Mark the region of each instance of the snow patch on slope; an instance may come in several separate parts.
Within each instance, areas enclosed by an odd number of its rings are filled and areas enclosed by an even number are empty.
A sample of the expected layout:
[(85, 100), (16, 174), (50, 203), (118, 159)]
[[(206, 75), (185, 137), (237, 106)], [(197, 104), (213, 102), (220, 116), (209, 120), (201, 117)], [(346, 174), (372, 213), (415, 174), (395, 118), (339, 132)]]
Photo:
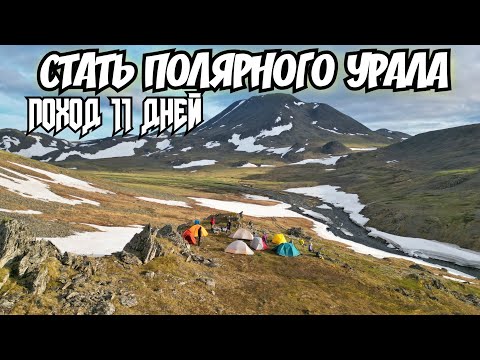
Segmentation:
[(122, 157), (135, 156), (135, 149), (140, 148), (148, 141), (143, 139), (133, 142), (123, 142), (115, 145), (109, 148), (101, 150), (96, 153), (92, 154), (86, 153), (82, 153), (78, 151), (71, 151), (66, 153), (62, 153), (57, 159), (55, 159), (56, 162), (65, 160), (69, 157), (73, 155), (77, 155), (83, 158), (88, 159), (100, 159)]
[(198, 160), (196, 161), (192, 161), (188, 163), (176, 166), (173, 166), (173, 168), (177, 169), (181, 169), (185, 168), (203, 166), (213, 165), (218, 161), (214, 160)]

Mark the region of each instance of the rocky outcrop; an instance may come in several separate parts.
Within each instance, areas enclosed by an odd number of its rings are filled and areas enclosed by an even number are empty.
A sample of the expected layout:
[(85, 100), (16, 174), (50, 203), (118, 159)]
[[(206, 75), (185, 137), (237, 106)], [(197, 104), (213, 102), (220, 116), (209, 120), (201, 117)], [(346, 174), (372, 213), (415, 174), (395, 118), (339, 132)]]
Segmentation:
[(97, 259), (79, 255), (73, 254), (74, 253), (65, 252), (61, 258), (62, 264), (80, 272), (85, 276), (89, 277), (95, 274), (97, 270), (98, 263)]
[(340, 154), (345, 154), (351, 151), (351, 150), (340, 142), (338, 141), (330, 141), (321, 147), (321, 152), (327, 154), (337, 155)]
[(0, 268), (15, 260), (22, 260), (21, 269), (22, 276), (29, 268), (34, 267), (49, 257), (53, 257), (60, 258), (60, 251), (49, 241), (36, 241), (35, 237), (28, 231), (24, 224), (16, 220), (7, 220), (0, 223)]
[(166, 237), (170, 236), (174, 233), (172, 225), (168, 224), (159, 229), (156, 235), (158, 237)]
[(0, 291), (2, 288), (6, 283), (9, 278), (9, 273), (8, 271), (4, 272), (6, 273), (0, 272)]
[(124, 246), (123, 252), (129, 253), (136, 256), (144, 265), (156, 257), (164, 255), (163, 250), (161, 244), (157, 241), (156, 237), (159, 229), (152, 228), (150, 224), (145, 226), (141, 233), (135, 234), (131, 241)]
[(298, 238), (302, 238), (308, 241), (312, 239), (310, 236), (306, 235), (305, 231), (300, 227), (291, 227), (293, 228), (289, 228), (286, 232), (287, 235), (292, 236)]
[(28, 231), (24, 224), (16, 220), (8, 220), (0, 223), (0, 267), (7, 266), (14, 270), (16, 276), (25, 281), (26, 288), (38, 295), (45, 291), (49, 278), (47, 264), (46, 266), (47, 259), (61, 259), (60, 251), (49, 241), (37, 241), (33, 235)]

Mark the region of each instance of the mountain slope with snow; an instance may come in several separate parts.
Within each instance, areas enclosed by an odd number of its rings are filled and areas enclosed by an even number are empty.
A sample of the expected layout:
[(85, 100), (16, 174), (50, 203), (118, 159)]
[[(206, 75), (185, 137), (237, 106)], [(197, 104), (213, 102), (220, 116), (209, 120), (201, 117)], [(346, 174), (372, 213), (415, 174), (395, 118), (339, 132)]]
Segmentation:
[(117, 168), (126, 165), (130, 167), (144, 166), (173, 168), (189, 162), (209, 159), (226, 162), (250, 161), (252, 154), (259, 157), (261, 162), (273, 159), (283, 162), (297, 162), (318, 157), (326, 143), (336, 141), (350, 148), (375, 148), (387, 145), (399, 140), (374, 132), (354, 119), (323, 103), (306, 103), (289, 94), (267, 94), (253, 97), (233, 103), (217, 115), (186, 136), (165, 133), (157, 137), (153, 132), (139, 140), (135, 135), (120, 136), (84, 141), (66, 141), (43, 134), (34, 134), (26, 136), (18, 130), (8, 129), (0, 130), (0, 149), (41, 161), (83, 167), (82, 163), (88, 166), (112, 167)]

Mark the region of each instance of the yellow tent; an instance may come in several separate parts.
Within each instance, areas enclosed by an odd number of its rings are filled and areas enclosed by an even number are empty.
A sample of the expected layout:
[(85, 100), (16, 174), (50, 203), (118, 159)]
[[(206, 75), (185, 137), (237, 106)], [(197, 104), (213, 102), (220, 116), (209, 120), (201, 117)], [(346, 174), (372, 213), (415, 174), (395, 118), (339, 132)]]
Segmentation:
[(277, 234), (273, 236), (272, 242), (275, 244), (280, 244), (285, 243), (287, 242), (284, 235), (282, 234)]
[(203, 226), (196, 224), (198, 225), (194, 225), (189, 229), (193, 236), (198, 237), (198, 232), (200, 231), (202, 237), (208, 236), (208, 233)]

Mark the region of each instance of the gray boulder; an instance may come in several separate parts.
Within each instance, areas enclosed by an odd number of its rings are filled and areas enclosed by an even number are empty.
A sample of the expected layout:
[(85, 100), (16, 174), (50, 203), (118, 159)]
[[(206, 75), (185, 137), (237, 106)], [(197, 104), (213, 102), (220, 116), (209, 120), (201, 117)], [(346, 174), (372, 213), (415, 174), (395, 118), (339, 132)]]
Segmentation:
[(161, 244), (157, 241), (156, 236), (159, 229), (153, 229), (150, 225), (146, 225), (140, 233), (134, 235), (131, 241), (125, 245), (123, 251), (134, 255), (140, 259), (144, 265), (156, 257), (162, 256), (164, 253)]
[(46, 267), (44, 268), (36, 271), (30, 274), (31, 281), (28, 283), (28, 287), (31, 292), (37, 295), (40, 295), (44, 293), (46, 289), (48, 282), (50, 278), (48, 274), (48, 270)]
[(124, 295), (121, 295), (119, 298), (121, 305), (128, 307), (132, 307), (138, 305), (138, 302), (136, 297), (135, 294), (128, 294)]
[(113, 315), (115, 312), (115, 306), (109, 301), (99, 301), (91, 310), (91, 314), (94, 315)]
[(46, 289), (47, 284), (49, 280), (48, 270), (45, 264), (47, 258), (61, 260), (60, 251), (49, 241), (36, 240), (34, 236), (28, 231), (24, 224), (16, 220), (8, 220), (0, 222), (0, 267), (7, 265), (14, 269), (19, 277), (25, 280), (25, 284), (28, 289), (36, 294), (42, 294)]
[(164, 237), (164, 238), (168, 237), (174, 233), (172, 225), (168, 224), (162, 227), (162, 228), (158, 230), (157, 235), (159, 237)]
[(124, 251), (120, 252), (114, 254), (123, 262), (127, 264), (134, 265), (142, 265), (142, 261), (136, 256), (128, 252)]

